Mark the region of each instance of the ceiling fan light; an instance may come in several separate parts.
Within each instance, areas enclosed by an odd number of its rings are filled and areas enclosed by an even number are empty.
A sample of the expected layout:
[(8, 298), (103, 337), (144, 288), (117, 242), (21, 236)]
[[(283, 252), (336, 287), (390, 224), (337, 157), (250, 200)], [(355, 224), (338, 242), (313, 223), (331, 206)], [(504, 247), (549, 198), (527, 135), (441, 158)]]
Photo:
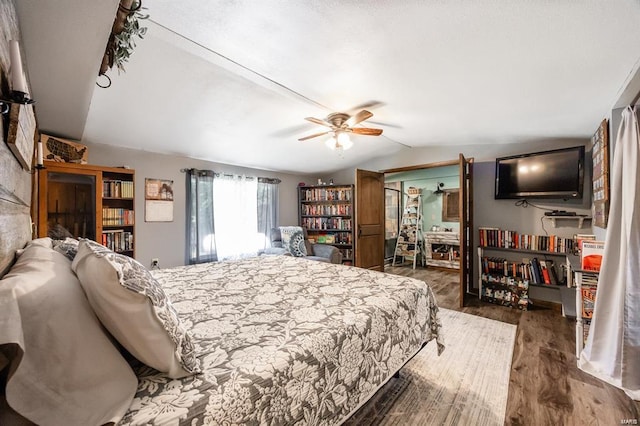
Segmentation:
[(335, 150), (338, 145), (338, 143), (335, 137), (333, 136), (332, 136), (325, 141), (325, 144), (329, 149), (334, 150)]
[(350, 139), (348, 134), (346, 133), (339, 133), (337, 137), (337, 143), (343, 150), (347, 150), (353, 147), (353, 143)]

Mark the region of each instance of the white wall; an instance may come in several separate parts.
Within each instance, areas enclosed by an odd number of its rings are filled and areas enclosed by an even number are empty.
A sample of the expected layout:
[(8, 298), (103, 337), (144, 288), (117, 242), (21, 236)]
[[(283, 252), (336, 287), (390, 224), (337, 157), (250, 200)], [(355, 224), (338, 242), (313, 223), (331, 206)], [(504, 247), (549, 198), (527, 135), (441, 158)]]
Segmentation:
[[(161, 268), (184, 265), (186, 256), (186, 194), (186, 175), (179, 170), (186, 168), (211, 169), (216, 172), (275, 178), (282, 179), (279, 188), (279, 223), (283, 225), (298, 224), (297, 202), (297, 184), (302, 181), (311, 182), (312, 178), (214, 163), (185, 157), (168, 155), (96, 144), (87, 144), (90, 164), (106, 166), (121, 166), (126, 165), (135, 170), (136, 248), (136, 257), (144, 266), (149, 266), (152, 258), (158, 258)], [(144, 221), (144, 186), (145, 178), (174, 180), (174, 222), (158, 222), (148, 223)]]

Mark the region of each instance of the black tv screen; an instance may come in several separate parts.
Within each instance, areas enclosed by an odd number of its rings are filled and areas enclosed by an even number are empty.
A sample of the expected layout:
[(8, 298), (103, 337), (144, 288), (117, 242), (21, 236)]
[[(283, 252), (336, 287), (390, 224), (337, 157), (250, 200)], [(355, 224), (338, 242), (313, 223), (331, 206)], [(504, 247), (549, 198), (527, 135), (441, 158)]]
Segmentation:
[(585, 146), (579, 146), (570, 148), (547, 151), (500, 158), (496, 159), (495, 199), (545, 198), (568, 199), (581, 199), (583, 195)]

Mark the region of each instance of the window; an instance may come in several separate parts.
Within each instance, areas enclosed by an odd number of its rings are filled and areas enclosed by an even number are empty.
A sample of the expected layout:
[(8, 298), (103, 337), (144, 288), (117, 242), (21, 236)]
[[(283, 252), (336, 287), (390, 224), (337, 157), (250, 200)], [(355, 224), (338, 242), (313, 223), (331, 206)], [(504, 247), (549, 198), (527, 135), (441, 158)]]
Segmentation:
[(188, 245), (187, 254), (189, 264), (220, 260), (235, 259), (256, 255), (258, 251), (268, 245), (268, 233), (271, 228), (276, 226), (278, 201), (278, 179), (259, 178), (242, 176), (215, 174), (211, 171), (202, 171), (191, 169), (188, 173), (188, 198), (187, 202), (189, 225), (187, 232)]

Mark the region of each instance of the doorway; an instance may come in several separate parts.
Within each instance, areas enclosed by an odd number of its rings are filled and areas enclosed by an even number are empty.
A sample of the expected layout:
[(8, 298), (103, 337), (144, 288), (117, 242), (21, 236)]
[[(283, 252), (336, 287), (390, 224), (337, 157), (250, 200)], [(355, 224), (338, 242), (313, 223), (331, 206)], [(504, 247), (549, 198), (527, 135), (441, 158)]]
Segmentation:
[(392, 182), (400, 182), (402, 195), (408, 192), (409, 187), (420, 189), (424, 197), (423, 204), (422, 227), (425, 231), (424, 251), (423, 258), (426, 266), (458, 268), (460, 280), (460, 306), (463, 307), (465, 295), (473, 294), (472, 275), (474, 257), (470, 251), (473, 246), (472, 236), (473, 224), (473, 181), (472, 177), (473, 159), (466, 159), (461, 153), (458, 160), (385, 170), (381, 171), (385, 177), (385, 186)]

